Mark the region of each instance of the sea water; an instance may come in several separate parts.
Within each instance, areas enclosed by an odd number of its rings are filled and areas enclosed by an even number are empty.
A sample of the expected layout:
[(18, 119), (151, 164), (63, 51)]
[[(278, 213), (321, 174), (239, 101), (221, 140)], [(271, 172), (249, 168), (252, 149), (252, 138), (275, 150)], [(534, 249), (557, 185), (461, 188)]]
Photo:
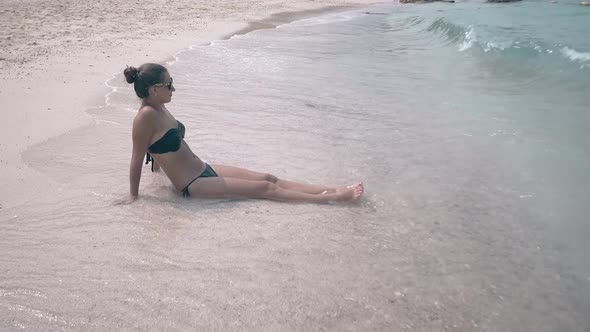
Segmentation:
[[(309, 182), (360, 180), (367, 182), (370, 204), (391, 204), (393, 192), (413, 191), (424, 185), (432, 198), (449, 198), (448, 187), (456, 187), (463, 178), (483, 194), (490, 190), (499, 190), (485, 203), (491, 206), (509, 201), (530, 213), (531, 217), (518, 221), (524, 225), (547, 227), (571, 247), (574, 256), (590, 249), (585, 243), (590, 230), (587, 186), (590, 182), (590, 11), (575, 1), (531, 1), (506, 5), (470, 1), (453, 4), (441, 3), (428, 6), (385, 6), (309, 19), (221, 41), (183, 53), (173, 66), (179, 89), (175, 101), (182, 118), (196, 124), (199, 149), (205, 158), (291, 175)], [(573, 262), (590, 275), (590, 266), (580, 254)], [(249, 139), (225, 139), (239, 133)], [(450, 171), (455, 176), (442, 176)]]
[(177, 88), (167, 109), (188, 128), (185, 139), (194, 152), (209, 163), (233, 165), (309, 183), (340, 185), (363, 181), (367, 192), (359, 205), (284, 204), (265, 201), (182, 199), (162, 173), (151, 174), (145, 165), (140, 191), (142, 199), (127, 207), (112, 206), (110, 202), (128, 191), (127, 169), (131, 150), (130, 125), (139, 103), (120, 73), (106, 83), (112, 87), (104, 106), (89, 111), (96, 123), (29, 149), (22, 159), (56, 183), (51, 195), (3, 213), (3, 279), (0, 289), (0, 326), (11, 328), (99, 329), (284, 328), (428, 330), (586, 330), (589, 326), (590, 265), (585, 257), (590, 229), (587, 187), (590, 182), (589, 120), (590, 50), (590, 10), (571, 1), (498, 4), (468, 1), (422, 5), (384, 5), (310, 18), (188, 48), (166, 63)]

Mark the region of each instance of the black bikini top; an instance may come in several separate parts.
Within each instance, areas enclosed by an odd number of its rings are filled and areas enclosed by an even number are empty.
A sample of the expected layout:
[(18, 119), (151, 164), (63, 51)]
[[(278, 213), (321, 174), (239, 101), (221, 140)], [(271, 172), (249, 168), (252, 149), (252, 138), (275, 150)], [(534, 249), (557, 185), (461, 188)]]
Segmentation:
[(151, 167), (153, 172), (153, 159), (150, 154), (160, 154), (177, 151), (180, 147), (183, 139), (185, 135), (185, 126), (179, 121), (177, 121), (177, 128), (172, 128), (165, 133), (161, 138), (148, 147), (148, 152), (146, 155), (146, 164), (152, 161)]
[(148, 147), (148, 151), (153, 154), (160, 154), (177, 151), (180, 148), (181, 142), (184, 137), (185, 131), (185, 127), (181, 122), (177, 121), (178, 126), (169, 130), (158, 140)]

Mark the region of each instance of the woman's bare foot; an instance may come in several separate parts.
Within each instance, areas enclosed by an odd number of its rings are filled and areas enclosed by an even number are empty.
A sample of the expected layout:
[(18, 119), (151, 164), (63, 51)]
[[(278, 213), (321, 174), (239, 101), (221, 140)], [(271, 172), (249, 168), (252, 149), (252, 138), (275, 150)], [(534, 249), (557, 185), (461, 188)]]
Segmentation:
[(337, 188), (336, 192), (339, 194), (339, 201), (349, 201), (354, 202), (358, 201), (363, 194), (364, 192), (364, 187), (363, 183), (358, 183), (358, 184), (342, 187)]
[[(346, 192), (350, 190), (350, 188), (357, 186), (358, 184), (357, 185), (353, 185), (336, 187), (330, 188), (320, 193), (321, 194), (330, 194)], [(362, 187), (362, 183), (358, 183), (361, 185)]]

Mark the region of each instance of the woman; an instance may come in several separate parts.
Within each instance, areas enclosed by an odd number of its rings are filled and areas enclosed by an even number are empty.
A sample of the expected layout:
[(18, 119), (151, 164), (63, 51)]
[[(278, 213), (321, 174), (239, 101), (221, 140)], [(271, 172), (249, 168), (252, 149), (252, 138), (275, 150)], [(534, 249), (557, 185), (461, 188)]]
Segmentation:
[(165, 67), (157, 64), (146, 63), (138, 68), (128, 67), (123, 71), (128, 83), (133, 83), (135, 92), (143, 101), (133, 122), (132, 136), (133, 146), (130, 168), (130, 194), (117, 202), (128, 205), (137, 199), (143, 159), (147, 152), (147, 160), (153, 159), (152, 170), (161, 168), (184, 197), (213, 198), (239, 197), (244, 198), (256, 198), (292, 202), (307, 202), (324, 203), (332, 201), (357, 201), (364, 192), (362, 183), (350, 186), (335, 188), (298, 183), (284, 180), (269, 174), (255, 172), (240, 168), (220, 165), (209, 165), (200, 160), (191, 150), (184, 140), (184, 126), (174, 118), (164, 105), (170, 102), (174, 91), (173, 81)]

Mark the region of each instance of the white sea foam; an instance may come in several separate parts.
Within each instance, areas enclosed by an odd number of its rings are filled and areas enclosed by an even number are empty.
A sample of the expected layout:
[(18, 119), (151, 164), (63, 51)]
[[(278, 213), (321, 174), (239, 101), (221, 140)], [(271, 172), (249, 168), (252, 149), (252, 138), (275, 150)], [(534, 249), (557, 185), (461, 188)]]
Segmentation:
[[(484, 49), (485, 53), (494, 50), (499, 50), (501, 51), (509, 48), (513, 46), (513, 43), (509, 41), (507, 42), (489, 41), (491, 42), (486, 42)], [(519, 46), (515, 46), (516, 49)]]
[(573, 61), (585, 62), (589, 62), (590, 60), (590, 53), (579, 52), (573, 49), (567, 48), (569, 47), (565, 47), (561, 49), (561, 53), (566, 57)]
[(110, 78), (104, 81), (103, 84), (108, 87), (111, 88), (111, 91), (106, 94), (104, 98), (105, 98), (105, 104), (106, 106), (110, 106), (111, 104), (111, 96), (112, 94), (117, 92), (118, 91), (117, 87), (111, 84), (117, 77), (117, 74), (113, 74)]
[(469, 26), (468, 30), (465, 33), (465, 38), (463, 42), (459, 47), (459, 51), (464, 51), (472, 47), (474, 45), (473, 44), (477, 42), (477, 38), (474, 28), (473, 30), (473, 26)]

